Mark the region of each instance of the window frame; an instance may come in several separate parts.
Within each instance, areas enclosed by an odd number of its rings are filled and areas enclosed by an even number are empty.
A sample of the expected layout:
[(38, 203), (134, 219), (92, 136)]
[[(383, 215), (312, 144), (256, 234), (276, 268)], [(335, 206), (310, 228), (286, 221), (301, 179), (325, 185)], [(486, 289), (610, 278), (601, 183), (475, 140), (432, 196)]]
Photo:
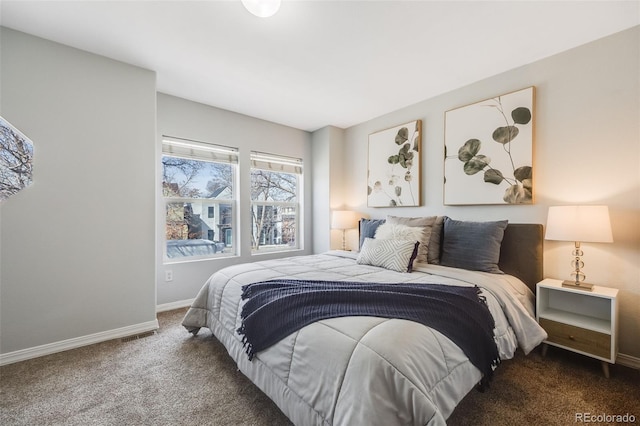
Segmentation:
[[(183, 197), (177, 196), (166, 196), (162, 190), (163, 220), (164, 224), (162, 233), (163, 249), (163, 263), (167, 264), (226, 258), (239, 255), (240, 249), (237, 244), (238, 226), (238, 215), (239, 205), (238, 200), (239, 184), (239, 148), (169, 136), (162, 136), (161, 167), (164, 156), (204, 162), (228, 164), (232, 165), (231, 178), (231, 198), (225, 199)], [(208, 208), (213, 205), (214, 209), (214, 220), (221, 220), (223, 215), (219, 212), (222, 205), (231, 205), (231, 216), (230, 227), (221, 229), (220, 233), (224, 235), (224, 242), (226, 247), (232, 247), (229, 253), (224, 252), (192, 256), (169, 257), (167, 251), (168, 244), (167, 233), (167, 209), (169, 205), (174, 203), (191, 204), (197, 203), (201, 205), (201, 215), (208, 219)], [(228, 244), (229, 230), (231, 231), (231, 244)], [(164, 183), (162, 178), (160, 184)]]
[[(302, 200), (304, 196), (303, 179), (303, 160), (300, 158), (285, 156), (277, 154), (265, 153), (251, 150), (250, 155), (250, 166), (249, 173), (250, 185), (253, 185), (253, 170), (257, 169), (275, 173), (287, 173), (295, 176), (296, 180), (296, 194), (294, 202), (284, 201), (262, 200), (254, 200), (251, 191), (249, 195), (250, 209), (250, 233), (251, 237), (250, 252), (251, 256), (257, 256), (265, 254), (283, 253), (300, 250), (303, 250), (302, 222), (303, 222)], [(270, 207), (268, 206), (278, 207), (282, 209), (293, 208), (295, 212), (294, 239), (296, 243), (292, 246), (282, 244), (270, 249), (264, 249), (260, 250), (260, 245), (261, 235), (257, 239), (257, 246), (254, 246), (254, 236), (257, 231), (257, 227), (254, 221), (254, 208), (255, 206)]]

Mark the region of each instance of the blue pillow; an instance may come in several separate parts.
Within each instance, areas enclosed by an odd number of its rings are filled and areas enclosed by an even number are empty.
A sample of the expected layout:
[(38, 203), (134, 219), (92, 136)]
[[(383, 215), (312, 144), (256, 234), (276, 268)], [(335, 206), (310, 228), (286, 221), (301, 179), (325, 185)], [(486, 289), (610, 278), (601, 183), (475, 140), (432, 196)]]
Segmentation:
[(380, 225), (385, 223), (387, 219), (364, 219), (364, 218), (360, 220), (359, 229), (360, 229), (359, 248), (361, 249), (364, 243), (365, 238), (374, 238), (377, 229)]
[(441, 265), (445, 266), (502, 274), (498, 266), (501, 244), (508, 222), (507, 220), (488, 222), (458, 221), (446, 217), (444, 221), (443, 230), (442, 252), (440, 261)]

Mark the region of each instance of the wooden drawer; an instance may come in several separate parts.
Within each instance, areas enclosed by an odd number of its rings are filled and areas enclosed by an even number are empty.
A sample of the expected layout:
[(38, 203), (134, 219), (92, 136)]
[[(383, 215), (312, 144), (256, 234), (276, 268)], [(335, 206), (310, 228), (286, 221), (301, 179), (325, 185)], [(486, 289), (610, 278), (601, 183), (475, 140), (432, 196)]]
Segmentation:
[(544, 328), (548, 335), (547, 341), (561, 345), (607, 359), (611, 359), (611, 335), (581, 328), (542, 318), (540, 318), (539, 323)]

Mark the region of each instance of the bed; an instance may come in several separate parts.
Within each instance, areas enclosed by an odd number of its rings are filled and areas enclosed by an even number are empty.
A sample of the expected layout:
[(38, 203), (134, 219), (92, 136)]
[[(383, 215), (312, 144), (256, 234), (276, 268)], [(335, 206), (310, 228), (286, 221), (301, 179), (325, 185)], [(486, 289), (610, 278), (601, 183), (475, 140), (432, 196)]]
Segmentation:
[[(275, 403), (295, 425), (443, 425), (458, 404), (471, 389), (489, 386), (491, 372), (478, 366), (477, 358), (469, 354), (469, 343), (459, 345), (459, 333), (452, 337), (446, 326), (463, 321), (446, 321), (444, 329), (407, 319), (361, 314), (331, 317), (315, 321), (250, 354), (242, 329), (248, 318), (243, 309), (251, 300), (246, 291), (255, 286), (284, 281), (288, 284), (335, 283), (339, 285), (400, 285), (404, 287), (447, 290), (476, 289), (481, 305), (491, 313), (494, 346), (499, 355), (498, 363), (493, 362), (492, 371), (500, 361), (512, 358), (518, 347), (527, 354), (546, 338), (546, 333), (535, 321), (534, 285), (542, 279), (542, 226), (538, 224), (508, 224), (504, 221), (488, 222), (457, 221), (444, 217), (430, 217), (426, 226), (412, 226), (423, 222), (391, 217), (385, 223), (400, 220), (395, 229), (423, 229), (422, 234), (414, 234), (435, 257), (416, 259), (418, 244), (414, 244), (409, 273), (384, 263), (405, 250), (393, 245), (410, 242), (402, 231), (391, 238), (379, 238), (381, 227), (370, 237), (363, 237), (364, 243), (359, 252), (331, 251), (321, 254), (255, 262), (228, 267), (214, 273), (203, 286), (184, 318), (182, 325), (194, 335), (202, 328), (208, 328), (225, 347), (241, 371)], [(490, 272), (471, 267), (463, 262), (481, 252), (483, 257), (490, 251), (493, 258)], [(390, 252), (382, 249), (368, 250), (374, 243), (391, 244)], [(483, 225), (498, 223), (501, 230), (490, 229), (488, 234)], [(268, 321), (258, 321), (267, 326), (281, 315), (275, 315)], [(367, 253), (385, 254), (367, 260)], [(451, 250), (459, 259), (451, 257)]]

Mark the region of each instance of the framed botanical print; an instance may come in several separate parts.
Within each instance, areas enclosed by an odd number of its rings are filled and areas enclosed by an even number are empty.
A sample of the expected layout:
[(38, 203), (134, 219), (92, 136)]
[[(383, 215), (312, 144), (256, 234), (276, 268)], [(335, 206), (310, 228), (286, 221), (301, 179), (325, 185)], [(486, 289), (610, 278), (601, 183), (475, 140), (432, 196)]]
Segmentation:
[(444, 205), (508, 204), (530, 204), (534, 203), (533, 169), (534, 101), (535, 87), (523, 89), (445, 112)]
[(388, 207), (421, 206), (421, 143), (422, 125), (421, 120), (416, 120), (370, 134), (368, 144), (368, 185), (367, 206), (372, 207)]

